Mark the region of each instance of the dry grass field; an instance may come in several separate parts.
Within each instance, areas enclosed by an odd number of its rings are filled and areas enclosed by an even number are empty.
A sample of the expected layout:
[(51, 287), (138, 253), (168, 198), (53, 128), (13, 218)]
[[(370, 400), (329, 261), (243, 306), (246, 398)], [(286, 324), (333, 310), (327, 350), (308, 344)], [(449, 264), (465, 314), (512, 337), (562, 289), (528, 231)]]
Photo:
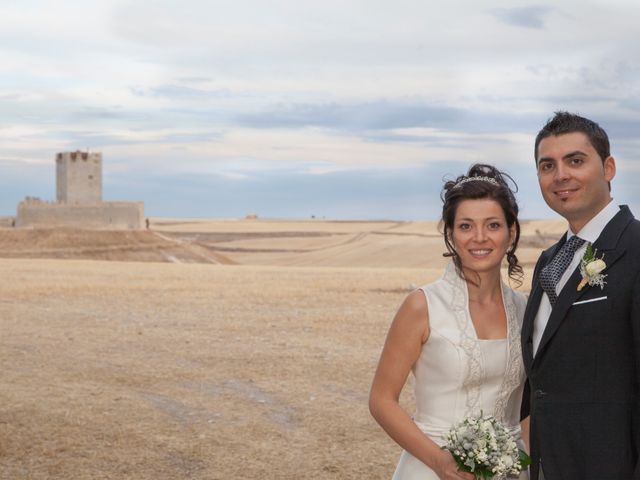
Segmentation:
[[(149, 232), (20, 231), (0, 228), (0, 283), (0, 479), (389, 479), (400, 451), (371, 419), (367, 409), (368, 389), (388, 324), (400, 302), (413, 286), (435, 280), (443, 266), (442, 245), (433, 222), (382, 222), (188, 221), (155, 219)], [(529, 222), (523, 226), (522, 257), (528, 268), (543, 246), (562, 232), (562, 223)], [(406, 391), (402, 401), (411, 409), (411, 395)]]

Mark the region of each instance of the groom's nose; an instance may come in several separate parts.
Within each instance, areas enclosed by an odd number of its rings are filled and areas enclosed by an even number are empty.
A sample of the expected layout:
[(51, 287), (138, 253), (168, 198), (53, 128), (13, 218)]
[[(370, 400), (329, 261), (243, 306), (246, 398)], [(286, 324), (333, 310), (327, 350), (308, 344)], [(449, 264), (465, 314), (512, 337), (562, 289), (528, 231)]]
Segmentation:
[(555, 170), (554, 175), (554, 181), (558, 182), (559, 183), (564, 182), (569, 179), (570, 175), (569, 173), (569, 169), (561, 162), (559, 162)]

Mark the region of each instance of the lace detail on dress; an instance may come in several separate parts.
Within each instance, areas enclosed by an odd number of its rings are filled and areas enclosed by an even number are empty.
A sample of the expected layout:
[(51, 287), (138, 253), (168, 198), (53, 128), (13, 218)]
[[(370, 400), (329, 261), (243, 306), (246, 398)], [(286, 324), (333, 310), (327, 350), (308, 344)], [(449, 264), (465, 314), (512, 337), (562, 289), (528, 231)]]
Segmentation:
[(495, 418), (506, 425), (507, 421), (506, 415), (507, 405), (511, 392), (517, 389), (521, 381), (521, 374), (523, 370), (523, 364), (521, 352), (520, 333), (520, 328), (515, 300), (513, 292), (509, 290), (502, 284), (503, 299), (507, 320), (508, 349), (507, 358), (507, 363), (504, 378), (497, 397), (494, 412)]
[(465, 416), (478, 413), (481, 393), (481, 388), (485, 375), (482, 359), (482, 354), (470, 316), (467, 309), (468, 303), (468, 295), (465, 281), (459, 277), (452, 261), (447, 266), (442, 279), (452, 287), (451, 308), (460, 333), (460, 346), (466, 358), (467, 370), (462, 383), (462, 388), (466, 395), (466, 409)]

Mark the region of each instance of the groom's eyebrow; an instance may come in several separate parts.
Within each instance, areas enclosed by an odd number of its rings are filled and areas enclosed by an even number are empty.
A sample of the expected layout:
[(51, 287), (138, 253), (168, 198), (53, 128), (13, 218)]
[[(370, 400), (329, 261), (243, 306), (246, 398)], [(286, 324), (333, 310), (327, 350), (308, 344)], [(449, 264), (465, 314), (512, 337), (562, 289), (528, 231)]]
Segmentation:
[(541, 157), (537, 159), (538, 165), (540, 162), (547, 161), (552, 161), (556, 160), (552, 157), (546, 156), (542, 157)]
[(572, 152), (571, 152), (562, 157), (564, 158), (562, 159), (568, 159), (577, 156), (584, 156), (588, 155), (586, 153), (579, 150), (577, 150)]
[[(586, 156), (588, 155), (584, 152), (579, 150), (576, 150), (564, 155), (561, 159), (569, 159), (576, 156)], [(555, 161), (555, 157), (545, 156), (544, 157), (540, 157), (538, 160), (538, 165), (540, 162), (547, 161), (551, 161), (551, 162)]]

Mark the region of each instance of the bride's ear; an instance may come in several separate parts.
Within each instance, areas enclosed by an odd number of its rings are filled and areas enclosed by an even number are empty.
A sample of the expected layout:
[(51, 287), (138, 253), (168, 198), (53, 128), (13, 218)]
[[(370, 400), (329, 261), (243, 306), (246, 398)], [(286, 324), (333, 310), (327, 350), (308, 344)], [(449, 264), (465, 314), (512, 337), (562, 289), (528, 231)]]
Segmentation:
[(455, 245), (452, 233), (450, 230), (447, 234), (447, 239), (450, 244), (454, 247), (455, 247)]
[(510, 245), (508, 250), (512, 250), (515, 242), (516, 236), (516, 223), (514, 222), (509, 229), (509, 235), (510, 237), (509, 241)]

